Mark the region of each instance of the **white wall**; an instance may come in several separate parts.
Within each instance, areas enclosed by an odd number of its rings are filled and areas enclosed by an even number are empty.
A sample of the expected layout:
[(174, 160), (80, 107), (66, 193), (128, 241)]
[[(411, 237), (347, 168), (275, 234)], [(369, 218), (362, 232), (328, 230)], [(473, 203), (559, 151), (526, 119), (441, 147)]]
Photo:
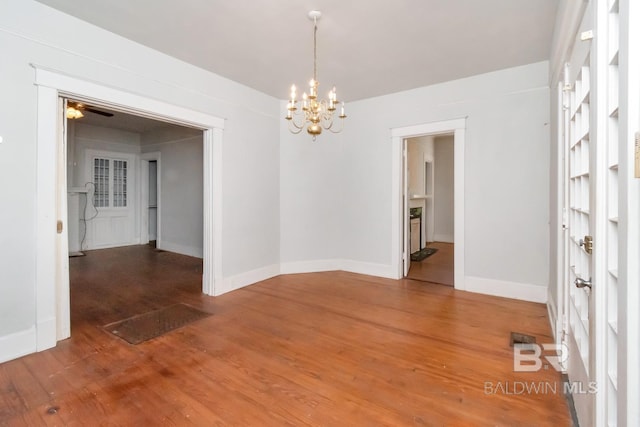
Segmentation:
[(0, 209), (0, 222), (10, 225), (0, 235), (0, 362), (35, 350), (35, 256), (38, 239), (36, 235), (36, 148), (37, 100), (33, 64), (101, 84), (224, 118), (222, 187), (222, 271), (225, 281), (244, 273), (277, 265), (279, 261), (279, 131), (280, 125), (279, 100), (159, 53), (30, 0), (8, 0), (0, 3), (0, 51), (4, 53), (0, 72), (0, 90), (3, 100), (0, 107), (0, 134), (4, 140), (0, 146), (0, 193), (3, 205), (12, 209)]
[[(350, 104), (350, 126), (345, 131), (345, 154), (350, 162), (373, 171), (366, 189), (370, 207), (367, 211), (369, 221), (356, 221), (352, 213), (359, 208), (346, 202), (345, 211), (351, 238), (345, 243), (346, 257), (387, 265), (391, 258), (391, 202), (390, 197), (391, 152), (389, 129), (416, 124), (467, 117), (465, 164), (465, 273), (467, 277), (492, 280), (497, 283), (541, 287), (546, 300), (546, 286), (548, 279), (548, 253), (549, 93), (546, 61), (530, 65), (486, 74)], [(345, 183), (346, 192), (361, 186), (360, 178)], [(359, 225), (363, 223), (377, 224), (365, 230)], [(371, 155), (361, 156), (365, 148)]]
[(453, 136), (444, 136), (434, 138), (434, 241), (454, 243), (454, 141)]
[[(342, 210), (344, 193), (342, 183), (345, 168), (342, 158), (342, 134), (334, 134), (324, 131), (314, 143), (311, 136), (304, 131), (298, 135), (290, 134), (283, 119), (280, 132), (280, 253), (282, 272), (301, 271), (316, 271), (326, 269), (336, 269), (335, 261), (340, 259), (343, 228)], [(282, 119), (286, 114), (286, 103), (282, 101), (280, 110)]]
[(203, 254), (203, 138), (201, 132), (197, 131), (195, 137), (190, 130), (186, 129), (186, 135), (173, 135), (168, 139), (154, 133), (145, 133), (142, 137), (143, 144), (142, 153), (157, 152), (161, 153), (160, 166), (160, 231), (161, 241), (157, 247), (165, 250), (201, 258)]
[(68, 121), (68, 128), (72, 131), (67, 139), (68, 144), (67, 149), (68, 153), (67, 157), (69, 162), (68, 167), (68, 176), (73, 176), (73, 179), (68, 179), (68, 187), (85, 187), (86, 183), (93, 180), (91, 173), (91, 166), (86, 164), (86, 150), (108, 151), (121, 153), (138, 154), (140, 151), (140, 144), (141, 136), (137, 133), (115, 129), (107, 128), (85, 124), (77, 121)]
[[(391, 199), (391, 129), (405, 126), (466, 117), (465, 188), (465, 271), (468, 288), (541, 301), (545, 301), (549, 269), (549, 228), (549, 109), (548, 62), (541, 62), (381, 97), (354, 102), (348, 105), (346, 130), (338, 136), (321, 137), (315, 145), (302, 135), (292, 136), (284, 128), (281, 134), (281, 193), (282, 261), (296, 261), (302, 266), (315, 265), (315, 261), (328, 258), (341, 259), (341, 268), (393, 277), (398, 266), (391, 266), (391, 213), (396, 207)], [(281, 115), (285, 116), (285, 103), (281, 102)]]

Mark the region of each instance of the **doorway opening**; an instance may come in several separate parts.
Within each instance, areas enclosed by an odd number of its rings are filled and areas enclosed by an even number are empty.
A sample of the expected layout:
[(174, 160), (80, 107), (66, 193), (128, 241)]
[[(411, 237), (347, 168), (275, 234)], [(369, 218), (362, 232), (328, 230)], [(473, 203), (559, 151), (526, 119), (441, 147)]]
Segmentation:
[[(72, 327), (84, 331), (88, 327), (100, 327), (125, 315), (130, 316), (160, 308), (159, 304), (184, 303), (185, 299), (197, 295), (202, 287), (203, 229), (203, 130), (135, 115), (102, 106), (89, 105), (74, 99), (64, 98), (65, 105), (83, 106), (84, 116), (74, 118), (66, 117), (65, 128), (67, 197), (67, 222), (69, 230), (79, 230), (68, 234), (70, 258), (79, 254), (87, 258), (69, 260), (69, 279)], [(184, 265), (189, 265), (190, 275), (183, 274)]]
[(147, 200), (148, 204), (147, 206), (148, 234), (149, 245), (155, 248), (157, 247), (158, 223), (158, 181), (158, 160), (148, 160), (148, 180), (149, 184), (148, 186), (149, 192)]
[(454, 134), (447, 134), (423, 136), (407, 138), (407, 160), (406, 164), (408, 181), (406, 196), (409, 204), (409, 270), (405, 277), (410, 279), (453, 286), (454, 280)]
[[(409, 190), (408, 143), (411, 138), (435, 137), (448, 135), (453, 137), (453, 225), (453, 285), (456, 289), (465, 290), (464, 257), (464, 155), (466, 120), (463, 118), (392, 129), (392, 243), (392, 264), (397, 266), (397, 279), (403, 278), (408, 275), (411, 264), (411, 213), (410, 202), (413, 194)], [(419, 158), (420, 164), (421, 183), (424, 192), (433, 191), (435, 169), (432, 162), (425, 162), (423, 158)], [(435, 241), (435, 222), (429, 228), (430, 221), (435, 221), (435, 213), (429, 217), (420, 228), (420, 237), (424, 232), (425, 244), (430, 238)], [(434, 212), (437, 204), (428, 205), (426, 195), (413, 192), (414, 201), (420, 200), (425, 214), (432, 208)]]
[[(40, 243), (36, 252), (36, 298), (37, 302), (36, 321), (36, 350), (40, 351), (55, 346), (57, 341), (68, 338), (70, 334), (69, 263), (67, 215), (67, 182), (66, 147), (64, 135), (64, 98), (77, 100), (98, 107), (160, 120), (200, 130), (201, 134), (203, 172), (202, 179), (202, 292), (208, 295), (216, 295), (215, 283), (222, 278), (220, 249), (222, 237), (220, 222), (221, 214), (221, 156), (224, 119), (140, 95), (134, 94), (52, 71), (36, 67), (35, 82), (38, 89), (38, 113), (37, 142), (38, 158), (36, 182), (37, 188), (36, 206), (37, 232)], [(134, 217), (133, 222), (139, 225), (140, 217)], [(191, 95), (185, 92), (185, 100)], [(119, 169), (124, 169), (120, 163)]]

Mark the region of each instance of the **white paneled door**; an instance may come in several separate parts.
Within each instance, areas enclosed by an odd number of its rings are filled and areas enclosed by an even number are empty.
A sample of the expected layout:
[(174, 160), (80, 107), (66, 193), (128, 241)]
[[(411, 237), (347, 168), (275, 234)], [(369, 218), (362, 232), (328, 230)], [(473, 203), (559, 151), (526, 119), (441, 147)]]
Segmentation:
[(566, 259), (565, 268), (566, 309), (565, 342), (568, 353), (566, 368), (570, 383), (568, 387), (573, 398), (580, 425), (593, 426), (617, 425), (617, 314), (618, 293), (617, 289), (618, 213), (618, 118), (618, 0), (593, 0), (588, 3), (566, 67), (565, 80), (565, 192)]
[[(592, 411), (594, 395), (588, 392), (589, 386), (595, 379), (592, 347), (595, 337), (594, 319), (595, 307), (595, 297), (592, 292), (593, 280), (593, 231), (595, 227), (594, 192), (595, 179), (591, 163), (594, 145), (592, 112), (591, 73), (591, 40), (582, 41), (578, 39), (571, 61), (568, 66), (569, 82), (566, 88), (570, 87), (568, 108), (567, 139), (566, 155), (568, 160), (567, 171), (568, 208), (567, 212), (568, 282), (569, 303), (567, 348), (568, 352), (567, 371), (570, 382), (577, 392), (573, 393), (574, 401), (579, 420), (581, 425), (593, 425)], [(586, 24), (591, 16), (585, 16)]]
[(136, 243), (135, 223), (135, 198), (133, 193), (135, 186), (135, 172), (136, 156), (132, 154), (87, 150), (87, 177), (90, 184), (90, 190), (87, 196), (87, 207), (84, 212), (86, 220), (87, 242), (85, 249), (96, 249), (129, 245)]

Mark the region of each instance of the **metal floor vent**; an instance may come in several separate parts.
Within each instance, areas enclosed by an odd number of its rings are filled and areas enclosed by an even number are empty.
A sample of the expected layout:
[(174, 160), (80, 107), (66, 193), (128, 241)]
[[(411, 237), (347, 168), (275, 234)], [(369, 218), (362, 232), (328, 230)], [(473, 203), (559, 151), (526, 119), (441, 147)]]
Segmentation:
[(534, 336), (521, 333), (517, 332), (511, 332), (510, 335), (510, 346), (513, 347), (515, 343), (516, 344), (531, 344), (536, 343), (536, 339)]

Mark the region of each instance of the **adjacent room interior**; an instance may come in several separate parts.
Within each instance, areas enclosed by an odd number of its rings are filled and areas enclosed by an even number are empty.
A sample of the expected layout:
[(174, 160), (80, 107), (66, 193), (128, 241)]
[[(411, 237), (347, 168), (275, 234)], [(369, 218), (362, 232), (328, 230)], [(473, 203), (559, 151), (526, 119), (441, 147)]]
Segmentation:
[[(186, 263), (201, 279), (203, 248), (203, 131), (72, 99), (66, 99), (66, 133), (68, 236), (72, 329), (87, 327), (81, 320), (101, 318), (103, 325), (115, 320), (159, 308), (161, 300), (165, 306), (187, 285), (182, 280), (162, 282), (177, 289), (166, 289), (155, 279), (160, 275), (167, 278), (182, 274)], [(188, 281), (192, 291), (201, 292), (203, 283)]]
[(410, 266), (407, 278), (421, 281), (454, 286), (454, 140), (453, 134), (443, 134), (409, 138), (407, 142), (408, 194), (404, 196), (409, 198), (409, 236), (404, 237), (410, 240)]

